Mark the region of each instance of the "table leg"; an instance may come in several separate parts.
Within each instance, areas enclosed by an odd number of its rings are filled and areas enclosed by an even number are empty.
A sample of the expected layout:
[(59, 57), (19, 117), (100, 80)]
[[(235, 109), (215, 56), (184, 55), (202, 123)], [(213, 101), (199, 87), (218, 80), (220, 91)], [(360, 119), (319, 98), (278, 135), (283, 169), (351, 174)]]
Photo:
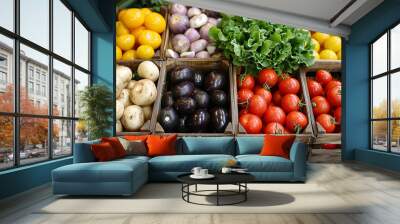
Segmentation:
[(219, 184), (217, 184), (217, 206), (219, 206)]
[(198, 191), (197, 184), (195, 184), (195, 192), (197, 192)]
[(248, 190), (247, 187), (247, 183), (245, 183), (245, 201), (247, 201), (247, 194)]

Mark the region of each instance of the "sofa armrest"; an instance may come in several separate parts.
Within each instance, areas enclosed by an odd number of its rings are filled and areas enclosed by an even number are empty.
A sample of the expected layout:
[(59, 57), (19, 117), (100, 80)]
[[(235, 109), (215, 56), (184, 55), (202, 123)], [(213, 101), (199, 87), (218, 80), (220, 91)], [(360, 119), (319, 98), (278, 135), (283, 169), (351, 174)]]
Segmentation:
[(293, 143), (293, 144), (290, 151), (290, 159), (293, 163), (294, 168), (293, 172), (294, 180), (297, 181), (305, 181), (306, 179), (306, 154), (307, 149), (305, 144), (297, 141)]
[(74, 144), (73, 163), (78, 163), (95, 162), (96, 160), (91, 150), (91, 145), (99, 143), (101, 141), (96, 140), (94, 141), (84, 142), (80, 143), (76, 143)]

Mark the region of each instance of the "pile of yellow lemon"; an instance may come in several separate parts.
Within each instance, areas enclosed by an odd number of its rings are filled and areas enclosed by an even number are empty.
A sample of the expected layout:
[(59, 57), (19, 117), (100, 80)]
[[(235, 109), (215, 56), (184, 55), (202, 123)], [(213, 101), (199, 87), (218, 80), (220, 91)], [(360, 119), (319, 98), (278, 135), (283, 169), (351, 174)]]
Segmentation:
[(116, 61), (121, 60), (126, 61), (136, 59), (152, 59), (156, 50), (160, 47), (162, 40), (160, 34), (162, 34), (166, 27), (166, 21), (162, 15), (147, 8), (130, 8), (119, 11), (118, 16), (118, 20), (116, 23)]
[(314, 45), (314, 53), (315, 59), (328, 60), (341, 60), (341, 39), (339, 36), (335, 36), (324, 33), (319, 32), (315, 32), (313, 33), (312, 34), (312, 41)]

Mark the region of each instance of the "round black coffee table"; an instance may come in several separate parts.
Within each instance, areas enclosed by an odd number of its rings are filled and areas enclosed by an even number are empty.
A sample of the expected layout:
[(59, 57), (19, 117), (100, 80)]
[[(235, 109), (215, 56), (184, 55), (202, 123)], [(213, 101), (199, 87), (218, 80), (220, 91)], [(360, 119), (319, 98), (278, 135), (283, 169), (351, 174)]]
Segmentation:
[[(249, 190), (246, 184), (255, 180), (255, 178), (253, 175), (246, 173), (235, 173), (223, 174), (221, 173), (213, 174), (215, 177), (211, 179), (194, 179), (190, 177), (191, 173), (188, 174), (184, 174), (177, 177), (177, 180), (182, 183), (182, 199), (189, 203), (201, 205), (215, 205), (219, 206), (228, 205), (232, 205), (244, 202), (247, 200), (247, 193)], [(194, 202), (190, 200), (190, 196), (216, 197), (216, 204), (205, 204)], [(229, 203), (221, 203), (221, 197), (232, 197), (234, 196), (240, 196), (239, 200)], [(213, 190), (198, 190), (197, 185), (215, 185), (217, 189)], [(238, 186), (237, 190), (228, 190), (220, 189), (220, 185), (234, 185)], [(190, 186), (195, 186), (195, 190), (190, 192)], [(206, 194), (206, 193), (214, 192), (216, 194)]]

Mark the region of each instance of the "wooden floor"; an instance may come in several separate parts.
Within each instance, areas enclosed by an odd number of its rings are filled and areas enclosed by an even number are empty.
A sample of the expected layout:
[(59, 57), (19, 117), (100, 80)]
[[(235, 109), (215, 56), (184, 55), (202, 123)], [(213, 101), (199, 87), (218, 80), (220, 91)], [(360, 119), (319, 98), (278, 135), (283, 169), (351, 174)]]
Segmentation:
[[(233, 224), (255, 224), (266, 223), (270, 224), (281, 223), (302, 223), (306, 224), (321, 223), (338, 223), (342, 224), (353, 223), (367, 224), (371, 223), (388, 224), (400, 224), (400, 175), (355, 163), (348, 163), (344, 164), (338, 163), (311, 163), (309, 167), (308, 182), (316, 183), (335, 193), (348, 202), (361, 200), (368, 205), (360, 213), (354, 214), (151, 214), (38, 214), (33, 212), (38, 208), (54, 200), (48, 185), (6, 201), (0, 202), (0, 223), (53, 224), (65, 224), (69, 223), (78, 224), (82, 223), (87, 224), (189, 224), (218, 224), (222, 223)], [(314, 203), (324, 203), (319, 200)]]

